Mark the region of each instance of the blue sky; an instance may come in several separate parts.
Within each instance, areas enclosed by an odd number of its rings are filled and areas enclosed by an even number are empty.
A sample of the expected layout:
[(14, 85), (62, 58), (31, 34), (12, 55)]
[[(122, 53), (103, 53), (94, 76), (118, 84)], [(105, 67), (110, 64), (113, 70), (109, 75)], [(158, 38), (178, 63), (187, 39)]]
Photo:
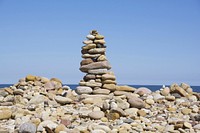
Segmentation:
[(0, 0), (0, 79), (0, 83), (15, 83), (21, 78), (29, 74), (48, 77), (48, 78), (55, 77), (60, 78), (64, 83), (71, 84), (77, 84), (84, 75), (79, 70), (79, 64), (81, 60), (81, 50), (82, 42), (91, 29), (97, 29), (99, 33), (104, 35), (107, 43), (107, 56), (112, 66), (112, 70), (116, 75), (118, 84), (168, 84), (185, 82), (192, 85), (200, 85), (200, 26), (200, 1), (196, 0), (150, 0), (108, 0), (95, 1), (93, 0), (72, 0), (74, 1), (64, 0), (57, 1), (53, 0), (36, 0), (32, 1), (22, 0), (13, 1), (9, 0)]

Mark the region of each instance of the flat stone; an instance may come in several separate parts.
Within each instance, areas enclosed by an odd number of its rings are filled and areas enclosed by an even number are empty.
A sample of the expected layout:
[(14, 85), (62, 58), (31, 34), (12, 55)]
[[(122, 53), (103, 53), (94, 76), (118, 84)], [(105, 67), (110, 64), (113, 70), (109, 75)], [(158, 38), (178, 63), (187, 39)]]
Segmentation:
[(185, 97), (186, 96), (188, 95), (186, 91), (182, 88), (178, 86), (178, 88), (177, 86), (175, 92), (179, 93), (180, 95)]
[(104, 39), (104, 36), (103, 35), (99, 35), (99, 34), (95, 36), (95, 39), (98, 39), (96, 40), (100, 39)]
[(185, 115), (191, 114), (192, 110), (188, 108), (184, 108), (180, 111)]
[(61, 131), (65, 131), (66, 128), (64, 124), (62, 124), (58, 125), (55, 129), (55, 133), (60, 133)]
[(165, 87), (162, 91), (161, 89), (161, 94), (164, 96), (166, 96), (170, 94), (170, 90), (169, 87)]
[(93, 70), (88, 70), (88, 73), (91, 74), (104, 74), (108, 72), (108, 70), (106, 69), (91, 69)]
[(105, 55), (102, 55), (98, 57), (97, 60), (98, 61), (106, 61), (107, 59)]
[(100, 111), (95, 111), (88, 114), (88, 116), (92, 119), (102, 119), (100, 118), (104, 117), (105, 113), (104, 115), (104, 112)]
[(0, 120), (7, 119), (11, 118), (12, 113), (11, 109), (7, 108), (2, 108), (4, 109), (0, 109)]
[(95, 45), (96, 44), (100, 43), (101, 44), (105, 44), (106, 43), (105, 40), (101, 39), (102, 40), (94, 40)]
[(70, 98), (66, 97), (59, 96), (55, 96), (54, 98), (56, 101), (57, 102), (61, 104), (68, 104), (72, 102), (72, 100)]
[(87, 81), (93, 79), (95, 79), (96, 76), (93, 74), (88, 74), (84, 76), (84, 80)]
[(183, 124), (185, 128), (192, 128), (192, 125), (190, 123), (186, 122), (183, 123), (185, 124)]
[(102, 88), (107, 89), (111, 91), (115, 91), (116, 89), (116, 85), (114, 84), (104, 84)]
[(82, 42), (84, 43), (82, 44), (88, 44), (86, 45), (91, 44), (94, 42), (91, 40), (86, 40)]
[(137, 112), (139, 116), (143, 116), (142, 117), (146, 116), (146, 112), (143, 110), (138, 110), (138, 112)]
[(101, 87), (102, 85), (102, 83), (96, 82), (94, 81), (96, 80), (91, 80), (87, 82), (86, 83), (85, 85), (89, 87)]
[(103, 74), (102, 76), (102, 80), (115, 80), (116, 78), (114, 75), (110, 74), (106, 73), (108, 74)]
[(81, 66), (86, 65), (87, 65), (94, 62), (91, 58), (87, 58), (87, 59), (82, 60), (80, 64)]
[(190, 88), (190, 85), (189, 85), (185, 83), (181, 83), (180, 87), (184, 89), (184, 90), (188, 90), (186, 89)]
[(125, 112), (127, 115), (132, 116), (137, 116), (138, 109), (136, 108), (128, 108), (130, 109), (126, 109)]
[(150, 94), (152, 91), (149, 89), (145, 87), (141, 87), (137, 89), (136, 89), (134, 93), (143, 95), (146, 94)]
[(36, 125), (32, 123), (26, 122), (27, 123), (22, 123), (24, 124), (20, 125), (19, 129), (19, 133), (36, 133)]
[(170, 96), (166, 96), (165, 99), (169, 101), (175, 101), (175, 96), (168, 95)]
[(199, 130), (200, 130), (200, 124), (198, 124), (193, 127), (193, 128)]
[(94, 94), (101, 94), (108, 95), (110, 92), (110, 90), (104, 89), (96, 89), (98, 90), (94, 90), (93, 93)]
[(114, 91), (114, 95), (117, 96), (123, 95), (127, 95), (128, 92), (124, 91)]
[(46, 98), (45, 96), (41, 95), (37, 95), (33, 97), (32, 97), (30, 101), (29, 100), (29, 104), (36, 104), (36, 105), (41, 103), (45, 103), (44, 102)]
[(93, 91), (91, 87), (85, 86), (79, 86), (76, 88), (76, 92), (79, 94), (89, 94), (93, 92), (91, 91)]
[(31, 75), (27, 75), (25, 79), (27, 81), (25, 82), (31, 81), (35, 81), (36, 80), (36, 76)]
[(100, 56), (102, 54), (84, 54), (83, 53), (82, 58), (96, 58)]
[(140, 109), (145, 107), (145, 105), (144, 101), (139, 98), (135, 97), (132, 97), (128, 99), (128, 103), (129, 102), (131, 107)]
[(13, 94), (13, 90), (9, 88), (8, 88), (3, 89), (10, 94)]
[(91, 35), (87, 35), (86, 38), (90, 40), (94, 40), (95, 38), (95, 36)]
[(116, 85), (117, 84), (115, 80), (103, 80), (102, 83), (105, 84), (115, 84)]
[(93, 44), (89, 44), (87, 45), (82, 47), (82, 49), (87, 50), (91, 49), (96, 48), (96, 44), (92, 43)]
[(145, 100), (147, 104), (152, 105), (155, 103), (153, 99), (147, 99)]
[(109, 70), (111, 67), (108, 61), (103, 61), (101, 62), (94, 62), (87, 65), (84, 65), (80, 67), (80, 70), (83, 72), (87, 72), (88, 70), (97, 69), (105, 69), (105, 68)]
[(127, 109), (131, 106), (130, 105), (127, 101), (121, 99), (121, 98), (117, 98), (115, 99), (117, 104), (119, 108), (123, 109)]
[(113, 112), (115, 113), (107, 113), (106, 116), (109, 120), (113, 120), (113, 121), (120, 118), (120, 117), (119, 113)]
[(90, 54), (100, 54), (105, 53), (106, 49), (104, 48), (95, 48), (91, 49), (87, 52)]
[(116, 91), (124, 91), (133, 92), (137, 89), (136, 88), (128, 86), (116, 86)]

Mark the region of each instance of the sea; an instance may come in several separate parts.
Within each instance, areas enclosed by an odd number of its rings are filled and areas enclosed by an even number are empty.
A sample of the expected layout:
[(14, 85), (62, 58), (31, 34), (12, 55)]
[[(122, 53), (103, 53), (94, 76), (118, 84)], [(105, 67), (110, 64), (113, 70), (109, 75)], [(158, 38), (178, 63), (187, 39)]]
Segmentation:
[[(151, 91), (155, 91), (161, 89), (163, 85), (129, 85), (129, 86), (137, 88), (144, 87), (145, 87), (151, 90)], [(196, 92), (200, 93), (200, 86), (191, 86), (191, 88), (192, 88), (194, 92)], [(77, 89), (75, 88), (79, 85), (73, 84), (63, 84), (68, 86), (72, 89)], [(6, 87), (12, 86), (12, 84), (0, 84), (0, 89)], [(169, 85), (166, 85), (166, 88), (168, 86), (169, 88)]]

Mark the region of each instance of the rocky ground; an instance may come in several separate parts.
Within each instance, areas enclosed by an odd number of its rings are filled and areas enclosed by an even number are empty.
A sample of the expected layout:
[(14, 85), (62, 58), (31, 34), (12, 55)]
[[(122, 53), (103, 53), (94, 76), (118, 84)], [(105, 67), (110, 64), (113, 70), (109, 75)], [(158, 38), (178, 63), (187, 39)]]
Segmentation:
[(169, 87), (165, 87), (155, 92), (151, 92), (148, 88), (134, 88), (127, 86), (117, 86), (115, 90), (108, 95), (98, 94), (85, 94), (79, 95), (73, 90), (72, 90), (67, 86), (62, 86), (62, 82), (58, 79), (54, 78), (50, 79), (43, 77), (28, 75), (26, 78), (20, 79), (18, 83), (8, 88), (0, 89), (0, 133), (46, 133), (90, 133), (88, 132), (97, 133), (136, 133), (140, 132), (149, 133), (196, 133), (200, 132), (200, 94), (192, 91), (192, 88), (183, 82), (181, 85), (173, 84)]

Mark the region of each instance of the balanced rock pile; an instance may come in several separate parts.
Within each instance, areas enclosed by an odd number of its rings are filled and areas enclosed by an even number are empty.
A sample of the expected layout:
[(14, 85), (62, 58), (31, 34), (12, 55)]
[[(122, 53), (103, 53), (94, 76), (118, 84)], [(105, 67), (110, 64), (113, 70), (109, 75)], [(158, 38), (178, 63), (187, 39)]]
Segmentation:
[(105, 39), (104, 41), (104, 36), (99, 34), (96, 30), (92, 30), (88, 36), (87, 34), (87, 40), (86, 40), (82, 42), (86, 45), (82, 47), (82, 57), (83, 59), (80, 64), (81, 65), (80, 70), (86, 74), (79, 84), (80, 86), (77, 87), (77, 93), (80, 94), (103, 94), (107, 95), (108, 94), (116, 89), (116, 85), (115, 76), (113, 72), (107, 71), (111, 69), (111, 67), (107, 59), (105, 54), (106, 50)]

